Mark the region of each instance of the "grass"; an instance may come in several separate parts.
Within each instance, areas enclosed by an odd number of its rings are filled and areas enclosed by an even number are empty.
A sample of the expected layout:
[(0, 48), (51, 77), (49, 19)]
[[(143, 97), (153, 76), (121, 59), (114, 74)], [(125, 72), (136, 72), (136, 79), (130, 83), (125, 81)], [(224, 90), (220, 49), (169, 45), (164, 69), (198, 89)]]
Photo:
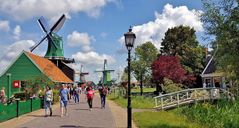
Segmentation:
[(178, 115), (177, 112), (173, 111), (160, 111), (158, 112), (141, 112), (133, 113), (133, 118), (136, 124), (139, 128), (201, 128), (202, 126), (198, 124), (190, 122), (187, 118), (181, 115)]
[[(143, 88), (143, 92), (153, 92), (157, 89), (154, 88)], [(140, 92), (140, 88), (138, 87), (139, 88), (135, 88), (131, 89), (131, 92)]]
[[(153, 108), (154, 106), (154, 99), (152, 98), (146, 98), (142, 96), (132, 96), (131, 98), (131, 102), (132, 108), (137, 109), (144, 109)], [(112, 100), (122, 107), (126, 108), (127, 106), (127, 99), (122, 97), (123, 96), (117, 96), (113, 94), (109, 94), (111, 95), (108, 95), (108, 99)]]
[(181, 114), (185, 115), (192, 121), (207, 125), (207, 126), (217, 128), (235, 128), (239, 127), (239, 112), (238, 114), (239, 106), (239, 100), (235, 101), (237, 102), (223, 101), (219, 101), (215, 103), (209, 103), (197, 104), (191, 107), (188, 107), (182, 108)]

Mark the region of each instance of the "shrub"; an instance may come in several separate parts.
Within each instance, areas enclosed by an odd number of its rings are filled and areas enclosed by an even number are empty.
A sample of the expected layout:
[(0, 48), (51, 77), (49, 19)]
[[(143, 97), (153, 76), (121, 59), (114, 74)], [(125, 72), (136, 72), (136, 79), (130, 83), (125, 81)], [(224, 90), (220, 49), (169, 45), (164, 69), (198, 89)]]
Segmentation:
[(18, 92), (20, 93), (15, 93), (14, 96), (16, 98), (20, 98), (20, 100), (25, 100), (30, 99), (30, 94), (28, 93), (22, 92)]
[(172, 80), (165, 78), (164, 79), (164, 84), (162, 88), (163, 91), (167, 93), (169, 93), (182, 90), (182, 86), (184, 85), (176, 83), (175, 84)]
[(52, 90), (53, 92), (53, 103), (59, 102), (60, 98), (59, 100), (59, 90), (54, 89)]

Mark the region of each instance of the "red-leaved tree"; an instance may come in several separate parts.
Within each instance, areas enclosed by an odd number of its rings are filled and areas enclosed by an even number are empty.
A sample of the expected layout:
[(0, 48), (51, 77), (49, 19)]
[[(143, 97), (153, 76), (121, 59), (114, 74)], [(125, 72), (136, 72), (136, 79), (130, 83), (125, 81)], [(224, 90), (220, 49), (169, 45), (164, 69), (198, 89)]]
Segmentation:
[(182, 83), (187, 79), (186, 75), (186, 71), (183, 68), (180, 63), (180, 59), (178, 57), (172, 56), (163, 56), (165, 55), (161, 56), (158, 59), (153, 62), (152, 66), (152, 70), (153, 80), (158, 83), (163, 84), (163, 80), (165, 77), (172, 80), (173, 82), (178, 83)]

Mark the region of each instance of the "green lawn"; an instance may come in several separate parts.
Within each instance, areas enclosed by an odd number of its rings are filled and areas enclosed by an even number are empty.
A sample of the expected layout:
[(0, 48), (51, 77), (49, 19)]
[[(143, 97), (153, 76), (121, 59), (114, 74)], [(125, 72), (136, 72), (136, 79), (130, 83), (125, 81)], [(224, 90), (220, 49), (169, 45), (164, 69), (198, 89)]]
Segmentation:
[[(153, 92), (157, 89), (154, 88), (143, 88), (143, 92)], [(131, 92), (140, 92), (140, 88), (138, 87), (139, 88), (135, 88), (131, 89)]]
[(133, 118), (136, 124), (139, 128), (206, 128), (201, 125), (194, 123), (190, 122), (186, 117), (180, 116), (174, 111), (160, 111), (158, 112), (141, 112), (133, 113)]
[[(154, 106), (154, 99), (152, 98), (146, 98), (142, 96), (132, 96), (131, 100), (132, 108), (141, 109), (153, 108)], [(122, 107), (126, 108), (127, 106), (127, 99), (120, 96), (114, 94), (110, 94), (109, 96), (108, 94), (108, 99), (112, 100)]]

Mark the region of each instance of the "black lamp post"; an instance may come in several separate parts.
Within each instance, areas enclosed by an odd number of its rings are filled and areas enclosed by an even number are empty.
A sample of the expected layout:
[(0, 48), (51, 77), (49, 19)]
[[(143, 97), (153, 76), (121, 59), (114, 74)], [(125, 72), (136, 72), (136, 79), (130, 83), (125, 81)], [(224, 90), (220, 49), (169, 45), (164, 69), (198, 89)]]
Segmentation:
[(131, 99), (131, 95), (130, 80), (130, 69), (131, 71), (130, 66), (131, 58), (130, 53), (134, 45), (134, 43), (136, 36), (132, 31), (132, 29), (130, 26), (129, 32), (128, 32), (124, 34), (125, 38), (125, 44), (128, 51), (128, 60), (127, 58), (128, 62), (128, 99), (127, 114), (128, 114), (127, 117), (127, 126), (128, 128), (132, 128), (132, 114)]

